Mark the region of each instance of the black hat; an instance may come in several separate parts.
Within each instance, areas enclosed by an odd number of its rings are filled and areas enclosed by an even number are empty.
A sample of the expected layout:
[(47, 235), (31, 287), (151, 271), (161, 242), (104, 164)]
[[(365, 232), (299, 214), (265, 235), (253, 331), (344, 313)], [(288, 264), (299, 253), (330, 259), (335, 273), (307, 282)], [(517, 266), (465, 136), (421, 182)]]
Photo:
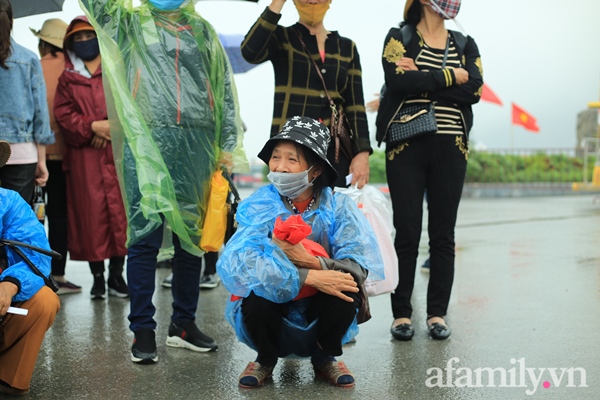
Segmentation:
[(329, 168), (330, 172), (328, 175), (330, 181), (325, 184), (331, 185), (337, 180), (338, 174), (327, 158), (327, 151), (331, 140), (329, 129), (321, 123), (309, 117), (294, 116), (288, 120), (277, 135), (268, 140), (258, 155), (258, 157), (268, 165), (274, 148), (279, 140), (288, 140), (298, 143), (311, 151), (324, 161)]

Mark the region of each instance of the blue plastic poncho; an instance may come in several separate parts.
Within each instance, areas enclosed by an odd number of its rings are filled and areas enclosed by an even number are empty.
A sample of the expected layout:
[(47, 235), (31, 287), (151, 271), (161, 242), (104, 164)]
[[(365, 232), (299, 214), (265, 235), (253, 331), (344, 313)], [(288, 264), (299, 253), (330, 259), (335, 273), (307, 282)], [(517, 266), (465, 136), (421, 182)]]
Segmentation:
[[(236, 216), (238, 223), (238, 229), (227, 245), (217, 264), (217, 271), (228, 291), (239, 297), (247, 297), (252, 291), (259, 296), (276, 303), (284, 303), (289, 302), (298, 295), (301, 285), (298, 269), (287, 257), (281, 249), (270, 240), (269, 233), (273, 230), (276, 218), (280, 216), (285, 220), (293, 213), (285, 207), (279, 194), (272, 184), (258, 190), (252, 195), (240, 203)], [(302, 214), (304, 221), (312, 227), (312, 233), (306, 238), (321, 244), (333, 260), (350, 259), (369, 271), (369, 277), (383, 279), (384, 275), (383, 263), (375, 235), (366, 218), (349, 197), (338, 193), (333, 193), (328, 187), (320, 195), (317, 207)], [(288, 342), (300, 347), (281, 349), (280, 357), (293, 353), (300, 356), (306, 356), (310, 354), (303, 345), (313, 337), (315, 322), (307, 326), (303, 313), (309, 298), (292, 302), (290, 314), (283, 322), (287, 333), (281, 337), (299, 338)], [(229, 302), (226, 311), (226, 317), (235, 330), (239, 339), (250, 347), (255, 348), (246, 331), (241, 317), (241, 300)], [(343, 342), (350, 340), (358, 333), (356, 318), (345, 336)]]
[(196, 13), (194, 7), (195, 1), (188, 2), (177, 11), (164, 13), (145, 2), (134, 8), (129, 0), (79, 0), (98, 36), (102, 57), (104, 82), (116, 165), (128, 219), (128, 245), (133, 244), (162, 225), (162, 214), (173, 232), (178, 235), (183, 248), (192, 254), (201, 255), (199, 245), (207, 202), (209, 180), (220, 158), (228, 158), (234, 163), (234, 171), (247, 171), (247, 162), (242, 147), (243, 133), (233, 76), (227, 56), (213, 27)]
[[(26, 243), (33, 246), (49, 250), (50, 248), (44, 227), (37, 219), (30, 205), (26, 203), (18, 193), (14, 191), (0, 188), (0, 238)], [(21, 285), (20, 290), (13, 299), (14, 303), (28, 300), (36, 294), (45, 284), (42, 278), (36, 275), (28, 265), (15, 253), (10, 248), (5, 246), (8, 259), (8, 267), (0, 275), (0, 281), (10, 278), (17, 279)], [(51, 267), (51, 258), (35, 251), (24, 247), (19, 248), (45, 276), (49, 276)]]

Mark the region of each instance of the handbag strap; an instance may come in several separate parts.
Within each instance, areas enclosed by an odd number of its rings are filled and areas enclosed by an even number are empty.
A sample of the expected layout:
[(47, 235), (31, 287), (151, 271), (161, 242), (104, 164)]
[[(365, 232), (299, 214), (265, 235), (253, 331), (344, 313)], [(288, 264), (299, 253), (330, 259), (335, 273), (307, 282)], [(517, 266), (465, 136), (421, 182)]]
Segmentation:
[(446, 64), (449, 50), (450, 42), (450, 33), (448, 33), (448, 36), (444, 54), (442, 65), (441, 69), (444, 69)]
[(223, 170), (223, 177), (225, 178), (229, 185), (229, 189), (234, 198), (232, 202), (239, 203), (241, 200), (239, 193), (236, 186), (235, 185), (231, 176), (227, 171)]
[(310, 54), (308, 48), (302, 38), (300, 33), (295, 30), (293, 30), (297, 36), (305, 52), (308, 57), (312, 62), (319, 77), (321, 81), (326, 95), (330, 104), (332, 111), (337, 117), (337, 108), (328, 91), (322, 74), (320, 71), (319, 67), (314, 59)]
[(18, 246), (21, 246), (38, 252), (51, 257), (58, 259), (62, 258), (62, 255), (52, 250), (48, 250), (44, 249), (21, 242), (5, 239), (0, 239), (0, 246), (7, 246), (13, 250), (30, 268), (34, 274), (42, 278), (46, 286), (50, 287), (55, 293), (58, 289), (58, 288), (51, 278), (45, 276), (31, 261), (22, 251)]

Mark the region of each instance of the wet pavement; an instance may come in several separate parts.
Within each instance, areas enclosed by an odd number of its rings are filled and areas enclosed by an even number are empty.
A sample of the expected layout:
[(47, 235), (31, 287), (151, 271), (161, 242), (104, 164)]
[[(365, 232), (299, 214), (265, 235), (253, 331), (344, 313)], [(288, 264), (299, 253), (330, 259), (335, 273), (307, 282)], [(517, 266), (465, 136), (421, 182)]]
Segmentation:
[[(61, 296), (62, 308), (44, 342), (32, 381), (30, 399), (449, 399), (600, 399), (600, 204), (593, 195), (572, 196), (507, 198), (464, 198), (460, 207), (456, 238), (457, 246), (456, 273), (448, 320), (453, 332), (449, 341), (432, 341), (425, 330), (425, 296), (428, 274), (417, 273), (413, 302), (416, 334), (411, 342), (395, 342), (389, 333), (392, 316), (387, 295), (371, 298), (372, 320), (362, 326), (356, 343), (345, 347), (343, 359), (356, 376), (357, 383), (354, 389), (341, 389), (315, 378), (308, 360), (280, 360), (273, 377), (264, 387), (253, 390), (238, 389), (237, 376), (256, 354), (238, 341), (222, 314), (228, 294), (222, 286), (201, 293), (196, 321), (203, 331), (218, 340), (219, 348), (215, 353), (195, 353), (185, 349), (167, 348), (165, 343), (172, 299), (170, 290), (157, 286), (154, 299), (157, 308), (159, 361), (156, 365), (135, 365), (129, 359), (133, 336), (127, 327), (128, 301), (116, 298), (92, 302), (89, 297), (92, 280), (87, 263), (68, 261), (67, 278), (83, 286), (83, 293)], [(428, 251), (426, 229), (420, 245), (419, 265), (426, 259)], [(171, 271), (158, 268), (157, 285)]]

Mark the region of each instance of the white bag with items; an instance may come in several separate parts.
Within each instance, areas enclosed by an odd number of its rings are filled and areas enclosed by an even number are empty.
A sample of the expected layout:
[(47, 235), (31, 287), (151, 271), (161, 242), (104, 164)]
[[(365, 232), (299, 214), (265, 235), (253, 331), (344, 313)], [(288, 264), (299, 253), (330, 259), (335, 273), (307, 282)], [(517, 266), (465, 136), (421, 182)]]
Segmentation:
[(394, 245), (394, 238), (395, 232), (393, 224), (393, 213), (391, 203), (380, 190), (370, 185), (365, 185), (360, 191), (356, 186), (345, 188), (335, 187), (334, 191), (345, 194), (352, 198), (368, 220), (377, 238), (384, 264), (385, 280), (372, 280), (368, 277), (364, 285), (368, 296), (374, 296), (393, 292), (396, 288), (399, 280), (398, 273), (398, 261)]

